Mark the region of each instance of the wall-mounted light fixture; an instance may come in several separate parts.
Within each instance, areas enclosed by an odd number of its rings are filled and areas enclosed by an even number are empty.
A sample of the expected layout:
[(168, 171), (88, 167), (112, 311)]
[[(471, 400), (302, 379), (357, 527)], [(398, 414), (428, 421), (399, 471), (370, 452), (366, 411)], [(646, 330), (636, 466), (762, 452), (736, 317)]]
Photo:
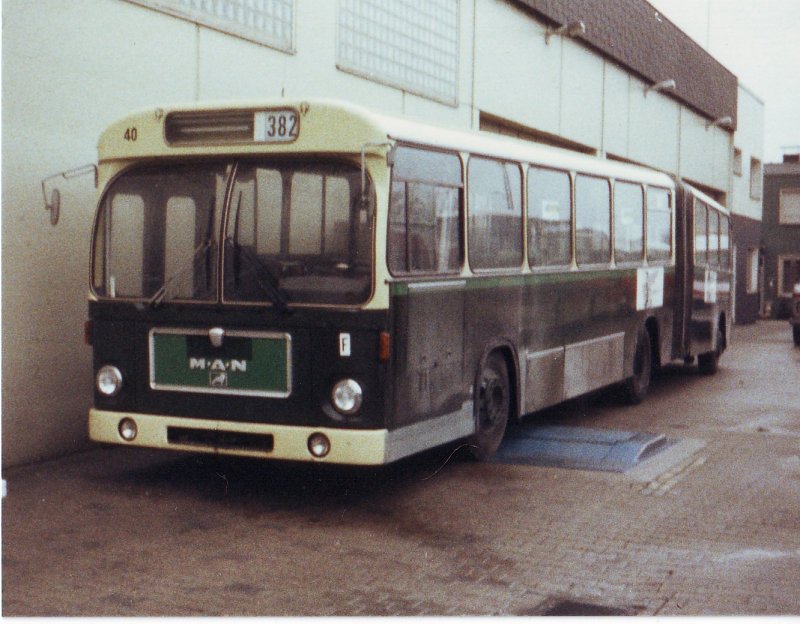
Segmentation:
[(676, 89), (676, 81), (673, 79), (667, 79), (653, 84), (646, 87), (644, 92), (645, 98), (650, 91), (662, 92), (674, 92)]
[(545, 43), (549, 45), (550, 38), (554, 35), (558, 35), (570, 37), (577, 37), (585, 34), (586, 30), (585, 22), (581, 20), (569, 22), (557, 28), (548, 28), (545, 32)]
[(709, 122), (707, 122), (705, 126), (707, 130), (712, 127), (721, 127), (729, 130), (732, 125), (733, 121), (732, 116), (723, 116)]

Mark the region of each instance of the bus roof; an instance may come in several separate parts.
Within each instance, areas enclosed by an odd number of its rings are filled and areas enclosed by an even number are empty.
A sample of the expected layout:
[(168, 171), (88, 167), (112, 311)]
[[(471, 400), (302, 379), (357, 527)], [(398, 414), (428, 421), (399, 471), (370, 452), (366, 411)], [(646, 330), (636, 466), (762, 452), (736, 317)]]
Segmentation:
[[(98, 146), (99, 160), (238, 154), (259, 154), (267, 149), (274, 153), (318, 152), (323, 153), (359, 153), (367, 146), (367, 152), (378, 151), (378, 144), (389, 141), (403, 142), (440, 149), (458, 151), (608, 177), (641, 181), (649, 184), (670, 187), (674, 186), (673, 178), (665, 173), (646, 167), (583, 154), (569, 150), (484, 132), (448, 128), (373, 112), (358, 105), (339, 100), (318, 98), (305, 100), (277, 100), (208, 102), (143, 110), (124, 117), (107, 128), (101, 136)], [(203, 116), (204, 122), (213, 123), (215, 114), (220, 120), (220, 127), (231, 114), (271, 110), (296, 110), (300, 112), (300, 141), (266, 144), (252, 140), (231, 142), (219, 141), (177, 145), (167, 142), (166, 123), (177, 116)]]

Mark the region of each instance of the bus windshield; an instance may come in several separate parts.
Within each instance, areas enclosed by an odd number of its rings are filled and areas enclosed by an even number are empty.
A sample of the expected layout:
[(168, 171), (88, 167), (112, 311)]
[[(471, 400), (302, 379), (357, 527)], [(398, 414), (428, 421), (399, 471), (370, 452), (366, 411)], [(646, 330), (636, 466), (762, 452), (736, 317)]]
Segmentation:
[(360, 169), (352, 165), (333, 163), (266, 163), (245, 161), (238, 164), (180, 165), (133, 170), (116, 178), (103, 198), (95, 232), (93, 286), (99, 297), (147, 300), (153, 307), (169, 300), (218, 302), (218, 283), (223, 285), (222, 301), (237, 303), (269, 303), (283, 309), (290, 303), (357, 304), (368, 300), (372, 285), (372, 201), (362, 202)]

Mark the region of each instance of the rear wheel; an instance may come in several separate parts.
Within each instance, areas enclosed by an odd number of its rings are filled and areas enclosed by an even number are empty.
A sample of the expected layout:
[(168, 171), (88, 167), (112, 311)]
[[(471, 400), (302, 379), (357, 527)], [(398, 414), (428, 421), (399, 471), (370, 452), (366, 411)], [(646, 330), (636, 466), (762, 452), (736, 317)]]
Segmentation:
[(499, 352), (492, 352), (488, 357), (477, 379), (476, 394), (476, 431), (467, 442), (469, 451), (473, 458), (483, 461), (489, 458), (497, 449), (502, 441), (509, 418), (511, 402), (510, 386), (507, 367), (505, 360)]
[(642, 403), (649, 390), (653, 369), (652, 344), (649, 332), (643, 327), (638, 330), (633, 362), (633, 375), (626, 380), (624, 387), (624, 397), (626, 402), (632, 405)]
[(714, 375), (718, 370), (719, 358), (724, 348), (724, 336), (722, 330), (718, 328), (716, 338), (716, 349), (713, 351), (701, 354), (698, 355), (698, 369), (702, 375)]

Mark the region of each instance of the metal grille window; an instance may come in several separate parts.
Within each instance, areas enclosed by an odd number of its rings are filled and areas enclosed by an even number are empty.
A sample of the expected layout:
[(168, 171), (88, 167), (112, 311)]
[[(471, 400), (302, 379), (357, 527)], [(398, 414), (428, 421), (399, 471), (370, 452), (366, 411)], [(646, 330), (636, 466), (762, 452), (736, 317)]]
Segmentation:
[(294, 9), (294, 0), (128, 0), (131, 2), (236, 36), (286, 51), (293, 51)]
[(399, 88), (450, 104), (457, 102), (459, 0), (396, 0), (389, 2), (382, 0), (339, 0), (337, 65), (341, 69)]

